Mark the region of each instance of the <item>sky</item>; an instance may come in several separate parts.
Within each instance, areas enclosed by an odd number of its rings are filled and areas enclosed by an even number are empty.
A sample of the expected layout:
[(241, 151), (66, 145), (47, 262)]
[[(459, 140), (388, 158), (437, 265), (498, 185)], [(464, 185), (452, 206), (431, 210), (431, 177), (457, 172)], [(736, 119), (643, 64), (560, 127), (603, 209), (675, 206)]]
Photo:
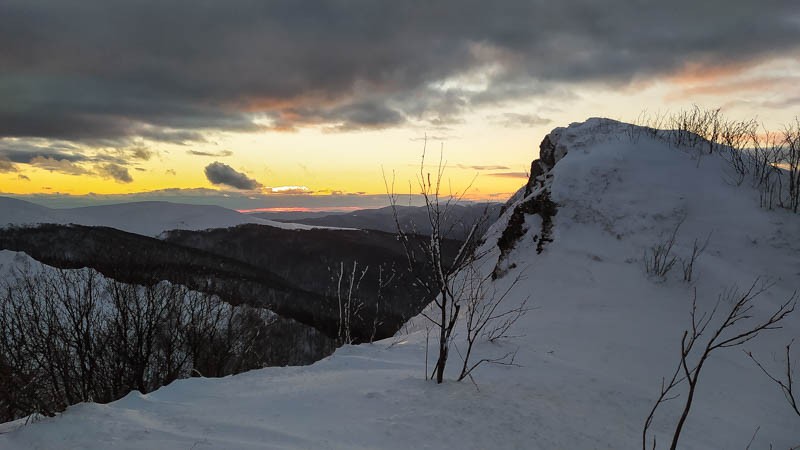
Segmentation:
[(385, 179), (394, 177), (396, 190), (406, 193), (418, 172), (424, 148), (429, 168), (445, 160), (448, 191), (466, 190), (469, 199), (504, 201), (523, 184), (542, 137), (552, 128), (598, 116), (633, 121), (642, 114), (664, 114), (693, 106), (722, 109), (729, 118), (757, 118), (768, 129), (779, 129), (800, 114), (800, 8), (795, 1), (692, 0), (580, 1), (513, 0), (494, 2), (472, 0), (408, 1), (352, 0), (309, 1), (229, 0), (224, 2), (159, 0), (3, 0), (0, 4), (0, 195), (13, 195), (56, 207), (138, 200), (158, 200), (218, 204), (236, 209), (346, 209), (386, 205)]

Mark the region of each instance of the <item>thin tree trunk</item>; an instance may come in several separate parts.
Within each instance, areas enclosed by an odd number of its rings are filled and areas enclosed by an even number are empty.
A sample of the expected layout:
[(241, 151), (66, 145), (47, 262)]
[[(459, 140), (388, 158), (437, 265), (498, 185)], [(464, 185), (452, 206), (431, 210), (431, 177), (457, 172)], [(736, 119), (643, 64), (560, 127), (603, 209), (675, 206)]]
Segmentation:
[(447, 357), (447, 332), (446, 328), (447, 318), (447, 293), (442, 290), (442, 299), (440, 311), (441, 311), (441, 325), (439, 328), (440, 332), (439, 351), (439, 357), (437, 363), (436, 378), (437, 384), (441, 384), (443, 382), (443, 378)]

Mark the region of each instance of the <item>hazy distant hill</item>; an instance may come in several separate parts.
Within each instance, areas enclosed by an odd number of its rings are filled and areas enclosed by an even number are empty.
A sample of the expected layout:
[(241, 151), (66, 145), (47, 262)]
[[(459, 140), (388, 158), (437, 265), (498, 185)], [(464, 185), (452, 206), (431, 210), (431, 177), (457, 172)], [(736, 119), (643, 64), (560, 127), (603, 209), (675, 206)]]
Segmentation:
[(330, 216), (349, 214), (349, 211), (271, 211), (269, 212), (264, 212), (250, 213), (249, 215), (262, 219), (284, 222), (290, 222), (297, 223), (298, 220), (313, 219)]
[[(301, 216), (309, 213), (299, 213), (295, 216), (282, 216), (271, 213), (257, 213), (251, 214), (259, 218), (317, 226), (365, 229), (382, 231), (392, 233), (396, 232), (396, 227), (391, 207), (359, 210), (348, 213), (332, 213), (318, 217)], [(451, 230), (449, 237), (453, 239), (463, 239), (473, 223), (482, 219), (483, 225), (478, 231), (482, 232), (499, 217), (502, 204), (498, 203), (478, 203), (473, 204), (453, 206), (450, 214), (446, 219), (446, 228)], [(431, 228), (425, 207), (398, 206), (399, 218), (401, 224), (406, 231), (424, 235), (430, 234)]]
[(57, 209), (46, 207), (26, 201), (0, 196), (0, 228), (10, 225), (22, 226), (45, 223), (76, 224), (91, 226), (102, 226), (154, 237), (163, 231), (175, 229), (189, 229), (193, 230), (228, 227), (248, 223), (256, 223), (281, 228), (293, 229), (310, 227), (267, 220), (215, 205), (195, 205), (156, 201), (136, 202), (75, 208)]

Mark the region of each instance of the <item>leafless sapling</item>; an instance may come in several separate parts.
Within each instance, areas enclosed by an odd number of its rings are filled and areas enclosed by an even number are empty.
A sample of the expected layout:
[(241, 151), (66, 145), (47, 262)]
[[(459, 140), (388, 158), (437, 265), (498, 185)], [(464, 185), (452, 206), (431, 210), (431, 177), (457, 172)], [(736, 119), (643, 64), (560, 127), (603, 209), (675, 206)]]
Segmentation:
[(415, 282), (420, 286), (432, 297), (435, 306), (433, 314), (421, 313), (433, 323), (438, 333), (438, 356), (431, 378), (435, 378), (437, 383), (442, 383), (452, 335), (462, 306), (460, 299), (456, 297), (453, 291), (453, 282), (465, 268), (479, 257), (475, 252), (479, 243), (478, 231), (481, 221), (471, 224), (459, 249), (453, 258), (447, 258), (443, 248), (454, 225), (450, 220), (455, 206), (462, 202), (472, 183), (459, 192), (442, 193), (446, 166), (441, 151), (438, 165), (434, 174), (428, 173), (425, 164), (427, 144), (426, 140), (417, 177), (418, 192), (423, 201), (430, 230), (430, 237), (419, 245), (413, 243), (409, 232), (401, 223), (398, 210), (398, 196), (394, 189), (394, 179), (390, 180), (383, 174), (399, 240), (405, 251), (410, 272)]
[(752, 352), (748, 351), (746, 353), (755, 363), (767, 377), (779, 386), (787, 401), (795, 413), (800, 417), (800, 394), (796, 389), (794, 382), (795, 369), (792, 362), (791, 350), (794, 340), (785, 346), (785, 354), (786, 360), (783, 378), (774, 375), (770, 372), (753, 356)]
[(337, 273), (338, 328), (338, 340), (344, 344), (353, 344), (353, 337), (352, 333), (354, 322), (365, 305), (362, 300), (358, 297), (361, 283), (369, 270), (369, 266), (359, 269), (357, 261), (353, 261), (352, 269), (349, 272), (345, 269), (344, 262), (341, 262)]
[(372, 343), (376, 338), (378, 332), (378, 328), (384, 324), (380, 317), (381, 312), (380, 308), (383, 301), (383, 295), (386, 288), (390, 286), (396, 276), (396, 272), (394, 268), (394, 263), (389, 270), (386, 270), (382, 264), (378, 268), (377, 291), (375, 298), (375, 307), (374, 314), (369, 342)]
[[(682, 410), (671, 439), (670, 450), (676, 449), (684, 426), (690, 412), (702, 370), (708, 359), (716, 350), (739, 346), (755, 338), (763, 331), (781, 328), (780, 322), (795, 309), (796, 301), (796, 293), (783, 303), (768, 317), (759, 320), (754, 317), (754, 300), (769, 288), (769, 284), (756, 279), (747, 291), (741, 292), (734, 288), (728, 289), (719, 296), (717, 302), (710, 312), (698, 314), (696, 290), (692, 300), (691, 319), (691, 328), (684, 331), (681, 341), (681, 353), (678, 366), (669, 380), (662, 379), (660, 394), (645, 421), (642, 434), (642, 449), (647, 450), (647, 435), (655, 413), (659, 406), (665, 402), (677, 398), (676, 389), (685, 383), (687, 385)], [(730, 305), (730, 309), (721, 321), (715, 320), (722, 304)], [(651, 448), (656, 449), (656, 440), (654, 435)]]
[(472, 379), (471, 372), (484, 363), (504, 365), (515, 365), (516, 350), (502, 355), (485, 357), (475, 361), (471, 360), (474, 345), (478, 339), (482, 337), (490, 342), (509, 337), (509, 331), (516, 322), (530, 310), (527, 306), (528, 297), (524, 298), (518, 305), (507, 307), (504, 301), (522, 279), (522, 272), (516, 276), (506, 289), (498, 291), (496, 285), (492, 282), (491, 273), (485, 276), (481, 274), (475, 265), (470, 265), (466, 269), (461, 278), (457, 283), (457, 295), (462, 298), (466, 308), (464, 315), (464, 325), (466, 333), (466, 347), (463, 353), (459, 352), (463, 362), (458, 382), (468, 377)]

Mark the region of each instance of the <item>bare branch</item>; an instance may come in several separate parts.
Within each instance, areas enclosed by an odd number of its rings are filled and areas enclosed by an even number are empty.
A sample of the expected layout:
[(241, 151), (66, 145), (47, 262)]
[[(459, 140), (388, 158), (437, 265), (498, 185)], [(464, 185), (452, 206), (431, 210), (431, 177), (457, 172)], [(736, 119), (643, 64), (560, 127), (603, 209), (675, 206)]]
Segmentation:
[[(757, 278), (747, 290), (741, 293), (734, 289), (728, 289), (720, 295), (712, 311), (698, 315), (696, 289), (692, 300), (691, 319), (691, 329), (684, 332), (681, 341), (681, 355), (678, 367), (668, 382), (662, 381), (661, 393), (650, 412), (645, 422), (642, 435), (642, 449), (647, 449), (647, 433), (652, 423), (656, 409), (670, 398), (668, 394), (686, 379), (687, 385), (686, 395), (681, 414), (673, 433), (670, 449), (676, 450), (682, 430), (690, 411), (702, 369), (714, 350), (738, 346), (758, 336), (762, 331), (780, 328), (780, 322), (793, 312), (796, 304), (796, 293), (778, 307), (776, 311), (766, 318), (758, 322), (752, 314), (755, 299), (772, 285)], [(706, 335), (706, 331), (714, 319), (721, 303), (730, 305), (729, 313), (712, 330), (706, 339), (700, 354), (694, 357), (694, 350), (700, 340)]]
[(751, 352), (744, 351), (755, 363), (767, 377), (779, 386), (787, 401), (795, 413), (800, 417), (800, 405), (798, 402), (798, 395), (794, 388), (794, 368), (792, 364), (791, 354), (791, 350), (794, 340), (792, 340), (785, 348), (786, 361), (785, 374), (786, 380), (780, 379), (772, 374), (755, 358)]

